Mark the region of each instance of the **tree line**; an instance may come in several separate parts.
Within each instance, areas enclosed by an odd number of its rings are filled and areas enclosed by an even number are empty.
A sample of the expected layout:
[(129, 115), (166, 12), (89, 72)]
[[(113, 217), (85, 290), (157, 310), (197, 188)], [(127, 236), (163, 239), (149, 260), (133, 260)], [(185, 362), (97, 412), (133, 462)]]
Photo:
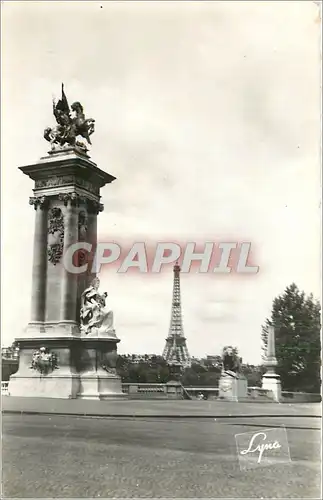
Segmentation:
[[(126, 383), (166, 383), (173, 378), (172, 369), (161, 356), (154, 356), (147, 360), (142, 360), (135, 364), (129, 357), (119, 355), (117, 363), (117, 372), (122, 377), (122, 381)], [(200, 386), (217, 387), (220, 379), (222, 368), (222, 363), (221, 356), (217, 356), (218, 362), (205, 360), (201, 360), (200, 363), (194, 362), (191, 367), (183, 370), (181, 377), (181, 381), (184, 386)], [(249, 386), (261, 386), (261, 382), (263, 371), (263, 367), (246, 364), (242, 364), (241, 371), (247, 378)]]

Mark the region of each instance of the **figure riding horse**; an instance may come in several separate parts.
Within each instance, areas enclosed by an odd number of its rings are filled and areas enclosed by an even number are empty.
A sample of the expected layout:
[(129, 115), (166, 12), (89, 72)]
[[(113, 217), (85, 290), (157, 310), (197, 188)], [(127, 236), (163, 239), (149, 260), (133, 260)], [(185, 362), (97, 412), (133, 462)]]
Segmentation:
[(71, 116), (69, 105), (64, 90), (64, 86), (62, 83), (62, 97), (56, 104), (54, 99), (53, 102), (53, 113), (58, 125), (53, 128), (47, 127), (44, 132), (44, 138), (51, 143), (52, 149), (55, 149), (55, 145), (63, 146), (66, 144), (73, 147), (78, 146), (84, 150), (88, 150), (85, 144), (77, 140), (77, 137), (80, 136), (86, 139), (87, 143), (91, 145), (90, 135), (94, 132), (95, 119), (86, 119), (84, 114), (82, 105), (78, 102), (74, 102), (71, 106), (71, 109), (75, 116)]

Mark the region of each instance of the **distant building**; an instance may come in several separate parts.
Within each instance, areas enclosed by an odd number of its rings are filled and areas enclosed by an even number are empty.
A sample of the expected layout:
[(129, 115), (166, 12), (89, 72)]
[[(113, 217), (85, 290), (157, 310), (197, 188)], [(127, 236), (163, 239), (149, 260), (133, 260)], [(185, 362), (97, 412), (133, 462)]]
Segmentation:
[(125, 358), (130, 362), (134, 364), (137, 364), (151, 362), (161, 357), (155, 354), (127, 354), (125, 355), (121, 355)]

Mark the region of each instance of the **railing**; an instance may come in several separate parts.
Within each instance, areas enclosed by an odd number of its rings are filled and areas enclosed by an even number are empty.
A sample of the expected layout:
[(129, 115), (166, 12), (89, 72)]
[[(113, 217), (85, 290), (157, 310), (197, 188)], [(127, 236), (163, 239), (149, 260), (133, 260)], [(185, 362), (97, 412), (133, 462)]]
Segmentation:
[[(173, 385), (170, 383), (166, 384), (156, 383), (122, 383), (122, 389), (123, 393), (130, 396), (141, 395), (161, 397), (162, 395), (167, 396), (171, 391), (170, 387)], [(181, 386), (181, 390), (183, 395), (186, 399), (207, 399), (210, 397), (214, 398), (218, 397), (219, 389), (212, 387), (185, 387)]]
[(185, 386), (186, 390), (189, 391), (196, 392), (211, 391), (215, 391), (215, 392), (219, 390), (219, 388), (218, 387), (200, 386), (195, 387), (193, 386)]
[(185, 386), (187, 387), (183, 387), (183, 389), (187, 395), (189, 400), (190, 399), (206, 400), (209, 399), (217, 399), (219, 395), (219, 388), (211, 387), (193, 387)]
[(158, 394), (166, 394), (166, 384), (154, 383), (149, 384), (145, 383), (123, 383), (122, 386), (122, 392), (129, 395), (134, 394), (149, 394), (153, 395)]
[(317, 402), (321, 402), (322, 398), (321, 399), (321, 394), (317, 393), (310, 393), (296, 392), (282, 391), (282, 397), (285, 402), (297, 403), (302, 402), (300, 403), (313, 402), (311, 403)]
[(272, 399), (271, 391), (267, 389), (265, 389), (257, 386), (255, 387), (248, 387), (247, 392), (248, 390), (248, 396), (253, 399), (256, 399), (260, 397), (265, 398)]
[(171, 399), (191, 399), (191, 397), (186, 390), (179, 382), (173, 381), (174, 382), (162, 383), (122, 383), (122, 389), (123, 393), (134, 399), (138, 398)]

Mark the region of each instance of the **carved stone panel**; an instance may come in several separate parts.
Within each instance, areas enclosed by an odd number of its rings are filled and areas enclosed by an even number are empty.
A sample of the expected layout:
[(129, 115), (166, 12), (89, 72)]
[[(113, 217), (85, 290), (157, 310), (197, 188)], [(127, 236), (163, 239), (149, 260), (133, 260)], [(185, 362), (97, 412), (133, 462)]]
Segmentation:
[[(79, 233), (79, 241), (86, 241), (88, 225), (88, 221), (87, 214), (85, 211), (81, 210), (79, 213), (78, 225)], [(83, 266), (86, 262), (87, 255), (85, 251), (81, 248), (78, 252), (78, 260), (79, 266)]]
[(80, 178), (76, 178), (76, 185), (87, 190), (88, 191), (96, 195), (99, 195), (99, 187), (93, 185), (90, 181)]
[(68, 175), (70, 176), (61, 176), (63, 177), (54, 176), (50, 178), (37, 180), (35, 182), (35, 188), (38, 189), (46, 187), (54, 187), (67, 184), (73, 183), (74, 179), (74, 176)]
[(35, 181), (35, 188), (37, 189), (48, 188), (66, 185), (72, 184), (79, 187), (84, 189), (95, 195), (99, 196), (99, 187), (95, 185), (90, 181), (73, 175), (67, 175), (63, 176), (54, 176), (48, 179), (41, 179)]
[(81, 241), (85, 241), (87, 232), (87, 215), (85, 211), (80, 211), (79, 214), (78, 229), (79, 227), (79, 240)]
[(62, 257), (64, 244), (64, 218), (61, 209), (57, 207), (53, 207), (49, 213), (49, 221), (48, 232), (49, 236), (48, 241), (48, 259), (54, 266), (58, 263)]

